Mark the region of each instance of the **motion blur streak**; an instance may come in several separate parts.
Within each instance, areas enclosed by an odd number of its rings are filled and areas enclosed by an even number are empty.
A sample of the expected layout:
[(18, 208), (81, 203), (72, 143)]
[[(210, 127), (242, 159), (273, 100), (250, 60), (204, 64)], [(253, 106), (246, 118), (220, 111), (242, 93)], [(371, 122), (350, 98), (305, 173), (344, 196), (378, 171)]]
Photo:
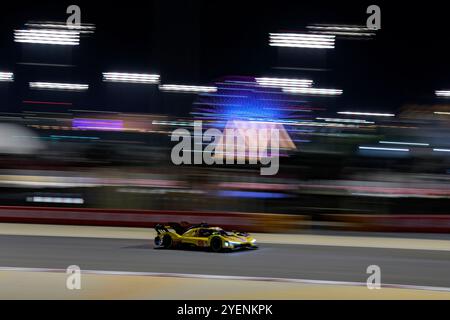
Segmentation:
[(9, 72), (0, 72), (0, 81), (3, 81), (12, 82), (14, 79), (13, 73)]
[(283, 88), (283, 91), (288, 93), (299, 94), (303, 94), (322, 95), (340, 95), (344, 92), (343, 91), (339, 89), (331, 89), (311, 88)]
[(80, 32), (81, 33), (93, 33), (95, 30), (95, 25), (91, 24), (66, 24), (68, 23), (49, 21), (43, 22), (35, 21), (37, 22), (33, 22), (25, 23), (26, 27), (41, 28), (47, 29), (45, 28), (56, 29), (60, 29), (75, 30)]
[(384, 113), (380, 113), (362, 112), (344, 111), (340, 111), (342, 112), (337, 112), (338, 114), (353, 115), (360, 115), (369, 116), (386, 117), (394, 117), (395, 115), (396, 114)]
[(217, 92), (217, 87), (199, 86), (188, 85), (168, 84), (163, 84), (165, 85), (160, 85), (159, 87), (161, 91), (175, 92), (186, 93), (210, 93)]
[(103, 80), (107, 82), (114, 82), (137, 83), (142, 83), (155, 84), (159, 83), (160, 76), (156, 74), (152, 74), (130, 73), (108, 72), (104, 72), (106, 73), (103, 73)]
[(262, 86), (271, 87), (281, 87), (279, 88), (288, 87), (311, 87), (313, 81), (312, 80), (304, 79), (291, 79), (271, 78), (256, 78), (257, 83)]
[(320, 35), (306, 34), (284, 33), (270, 33), (270, 46), (288, 47), (303, 48), (326, 49), (333, 49), (335, 44), (335, 35)]
[(307, 26), (307, 28), (311, 33), (316, 34), (325, 34), (334, 35), (338, 37), (348, 38), (352, 39), (353, 38), (368, 38), (372, 37), (376, 34), (365, 26), (353, 25), (338, 25), (316, 24)]
[(395, 148), (391, 148), (373, 147), (369, 147), (361, 146), (358, 148), (365, 150), (373, 150), (390, 151), (398, 151), (407, 152), (411, 151), (409, 149)]
[(28, 30), (14, 30), (14, 41), (22, 43), (47, 44), (62, 45), (79, 45), (80, 35), (78, 31), (68, 31), (45, 29), (32, 29)]
[(437, 91), (435, 92), (436, 96), (441, 97), (450, 97), (450, 91), (448, 90), (439, 90), (441, 91)]
[(35, 89), (56, 90), (64, 90), (79, 91), (86, 90), (90, 87), (86, 84), (79, 84), (63, 83), (41, 82), (30, 82), (29, 84), (30, 88)]

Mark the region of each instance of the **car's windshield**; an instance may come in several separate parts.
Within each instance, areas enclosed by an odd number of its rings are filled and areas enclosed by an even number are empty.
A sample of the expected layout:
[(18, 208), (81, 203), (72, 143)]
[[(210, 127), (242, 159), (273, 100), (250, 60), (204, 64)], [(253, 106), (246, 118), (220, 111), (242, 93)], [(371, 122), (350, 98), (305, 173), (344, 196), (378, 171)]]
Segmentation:
[(226, 231), (221, 229), (222, 230), (218, 230), (219, 234), (225, 236), (230, 236), (234, 234), (231, 232)]

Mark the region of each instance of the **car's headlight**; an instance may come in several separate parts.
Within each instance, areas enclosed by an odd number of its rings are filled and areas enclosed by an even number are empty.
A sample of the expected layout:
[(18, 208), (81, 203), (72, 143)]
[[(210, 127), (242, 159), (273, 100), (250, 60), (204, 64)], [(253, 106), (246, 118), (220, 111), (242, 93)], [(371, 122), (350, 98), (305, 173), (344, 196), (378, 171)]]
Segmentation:
[(251, 243), (255, 243), (256, 241), (256, 239), (252, 239), (251, 242)]
[(225, 241), (224, 244), (225, 247), (229, 247), (230, 243), (227, 241)]

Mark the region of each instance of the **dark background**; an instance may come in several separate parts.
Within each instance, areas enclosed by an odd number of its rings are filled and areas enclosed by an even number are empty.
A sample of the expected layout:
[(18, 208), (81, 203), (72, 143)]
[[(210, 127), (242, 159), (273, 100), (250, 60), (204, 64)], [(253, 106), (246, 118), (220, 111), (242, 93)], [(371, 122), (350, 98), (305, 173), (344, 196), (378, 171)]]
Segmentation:
[[(108, 1), (36, 1), (30, 2), (16, 1), (2, 4), (0, 23), (0, 69), (15, 72), (16, 83), (0, 86), (1, 111), (15, 112), (28, 109), (22, 102), (28, 99), (51, 99), (40, 93), (29, 92), (28, 81), (64, 80), (91, 84), (87, 94), (52, 96), (53, 101), (69, 101), (76, 107), (108, 110), (178, 114), (190, 112), (191, 99), (170, 108), (162, 102), (167, 98), (158, 93), (156, 88), (106, 86), (101, 80), (101, 72), (110, 71), (160, 73), (162, 83), (206, 84), (226, 75), (287, 75), (284, 71), (276, 68), (279, 62), (278, 49), (268, 46), (268, 33), (283, 30), (302, 30), (309, 23), (365, 24), (367, 18), (366, 9), (371, 3), (381, 6), (381, 27), (374, 40), (366, 41), (337, 40), (336, 49), (327, 53), (325, 71), (315, 74), (315, 83), (319, 87), (344, 89), (344, 94), (333, 107), (356, 110), (394, 111), (406, 103), (435, 103), (434, 90), (450, 88), (450, 71), (448, 41), (450, 28), (447, 8), (443, 3), (405, 2), (386, 3), (382, 2), (268, 1), (176, 1), (172, 0), (138, 1), (131, 0), (122, 2)], [(75, 48), (33, 49), (13, 42), (13, 30), (30, 20), (46, 20), (63, 21), (67, 20), (66, 7), (72, 4), (80, 5), (82, 23), (95, 23), (97, 32), (91, 37), (81, 39), (81, 45)], [(67, 63), (71, 67), (33, 67), (20, 62)], [(55, 111), (47, 106), (45, 111)]]

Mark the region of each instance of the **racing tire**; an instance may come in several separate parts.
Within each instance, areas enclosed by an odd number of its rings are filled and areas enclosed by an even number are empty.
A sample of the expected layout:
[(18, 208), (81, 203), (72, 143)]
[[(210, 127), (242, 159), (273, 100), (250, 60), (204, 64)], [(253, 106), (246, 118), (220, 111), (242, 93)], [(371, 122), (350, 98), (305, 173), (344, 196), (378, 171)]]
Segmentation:
[(156, 247), (160, 247), (162, 243), (162, 241), (160, 237), (159, 236), (155, 237), (154, 242), (154, 243)]
[(163, 238), (163, 246), (165, 249), (169, 249), (173, 247), (173, 241), (171, 236), (167, 235), (166, 234)]
[(222, 250), (222, 241), (219, 237), (215, 237), (213, 238), (212, 238), (210, 243), (210, 247), (213, 252), (221, 252)]

